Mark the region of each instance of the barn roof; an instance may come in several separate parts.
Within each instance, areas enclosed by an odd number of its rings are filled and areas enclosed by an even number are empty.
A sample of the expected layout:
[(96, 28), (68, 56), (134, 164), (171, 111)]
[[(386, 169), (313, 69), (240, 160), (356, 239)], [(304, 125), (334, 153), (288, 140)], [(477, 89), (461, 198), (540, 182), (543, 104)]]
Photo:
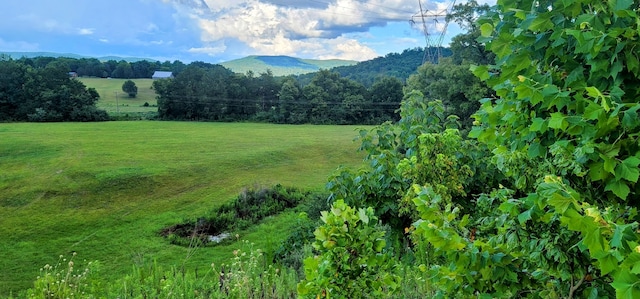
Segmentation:
[(154, 79), (169, 78), (173, 78), (173, 76), (172, 72), (162, 71), (155, 71), (152, 77)]

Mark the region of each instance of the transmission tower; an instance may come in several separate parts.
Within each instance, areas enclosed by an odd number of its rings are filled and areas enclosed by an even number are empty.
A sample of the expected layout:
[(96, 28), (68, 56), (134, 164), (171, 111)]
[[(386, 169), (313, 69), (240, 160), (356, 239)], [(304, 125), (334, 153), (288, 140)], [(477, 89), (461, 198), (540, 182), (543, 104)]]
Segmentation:
[[(445, 9), (438, 11), (431, 11), (424, 8), (421, 0), (418, 0), (419, 3), (420, 13), (412, 16), (411, 22), (415, 25), (417, 19), (422, 24), (422, 28), (425, 38), (425, 51), (423, 57), (423, 64), (428, 61), (436, 64), (442, 56), (441, 48), (448, 25), (449, 21), (447, 19), (450, 10), (455, 4), (455, 0)], [(432, 22), (434, 28), (437, 33), (433, 34), (429, 30), (428, 22)], [(438, 24), (443, 24), (442, 30), (438, 32), (437, 27)]]

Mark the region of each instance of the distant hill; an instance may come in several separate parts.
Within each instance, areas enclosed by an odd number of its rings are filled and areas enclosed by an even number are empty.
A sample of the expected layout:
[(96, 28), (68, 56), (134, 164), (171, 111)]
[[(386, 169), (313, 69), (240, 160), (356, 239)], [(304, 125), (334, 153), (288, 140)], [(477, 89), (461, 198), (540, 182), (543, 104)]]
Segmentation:
[[(343, 77), (359, 82), (368, 87), (372, 85), (378, 78), (385, 77), (395, 77), (404, 82), (411, 74), (415, 73), (418, 67), (422, 65), (425, 51), (424, 48), (405, 49), (402, 53), (390, 53), (384, 56), (378, 57), (371, 60), (360, 62), (354, 65), (332, 67), (330, 71), (337, 72)], [(316, 75), (312, 73), (299, 75), (298, 79), (302, 85), (306, 85)], [(440, 50), (443, 57), (451, 56), (452, 52), (449, 48), (441, 48)]]
[(265, 73), (268, 69), (276, 76), (297, 75), (315, 72), (321, 69), (329, 69), (340, 66), (355, 65), (358, 61), (340, 60), (324, 60), (304, 59), (287, 56), (258, 56), (254, 55), (243, 58), (220, 63), (223, 66), (237, 73), (244, 73), (251, 71), (257, 75), (261, 73)]
[(156, 62), (157, 61), (152, 59), (146, 58), (130, 57), (110, 56), (105, 56), (99, 57), (85, 56), (76, 54), (68, 53), (44, 52), (0, 52), (0, 55), (4, 54), (9, 56), (13, 59), (19, 59), (23, 57), (29, 58), (40, 57), (56, 57), (54, 58), (62, 57), (78, 59), (87, 58), (95, 58), (101, 61), (105, 61), (112, 60), (119, 61), (123, 60), (129, 62), (135, 62), (144, 60), (152, 62)]

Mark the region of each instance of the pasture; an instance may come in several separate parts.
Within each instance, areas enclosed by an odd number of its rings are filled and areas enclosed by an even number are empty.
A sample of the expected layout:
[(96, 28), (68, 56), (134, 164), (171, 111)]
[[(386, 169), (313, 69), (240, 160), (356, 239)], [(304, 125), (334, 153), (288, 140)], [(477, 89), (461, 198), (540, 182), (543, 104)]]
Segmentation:
[[(0, 124), (0, 246), (0, 269), (0, 297), (29, 288), (44, 264), (55, 264), (60, 255), (68, 256), (77, 251), (77, 260), (98, 260), (101, 264), (100, 274), (108, 283), (131, 271), (133, 265), (143, 266), (155, 261), (161, 266), (182, 265), (189, 269), (204, 268), (213, 262), (220, 263), (230, 257), (237, 244), (193, 249), (172, 245), (157, 234), (163, 227), (203, 215), (217, 205), (234, 198), (244, 187), (256, 185), (270, 186), (277, 183), (303, 189), (322, 190), (327, 178), (339, 165), (359, 166), (362, 158), (353, 139), (357, 134), (354, 126), (297, 126), (262, 124), (130, 121), (98, 123), (28, 123)], [(255, 243), (256, 248), (271, 250), (277, 246), (295, 223), (293, 213), (284, 213), (244, 232), (238, 232), (241, 238)]]
[[(98, 78), (77, 78), (88, 87), (95, 88), (100, 95), (100, 99), (97, 104), (97, 107), (106, 111), (111, 115), (122, 115), (136, 113), (153, 112), (157, 112), (157, 107), (151, 107), (157, 104), (155, 91), (152, 88), (153, 79), (132, 79), (138, 88), (138, 93), (136, 98), (129, 98), (127, 94), (122, 91), (122, 85), (128, 79)], [(145, 102), (149, 104), (149, 108), (143, 106)]]

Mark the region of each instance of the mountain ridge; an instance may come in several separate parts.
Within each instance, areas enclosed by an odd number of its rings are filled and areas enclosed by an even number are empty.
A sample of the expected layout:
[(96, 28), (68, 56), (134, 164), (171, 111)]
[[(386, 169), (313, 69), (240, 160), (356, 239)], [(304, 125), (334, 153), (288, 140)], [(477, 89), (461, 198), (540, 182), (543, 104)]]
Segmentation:
[(61, 57), (79, 59), (97, 59), (101, 61), (115, 60), (119, 61), (123, 60), (129, 62), (134, 62), (141, 61), (145, 60), (151, 62), (155, 62), (159, 60), (147, 58), (135, 57), (113, 56), (114, 55), (95, 57), (97, 56), (92, 56), (70, 53), (48, 52), (44, 51), (36, 52), (20, 52), (0, 51), (0, 55), (7, 55), (13, 59), (27, 58), (44, 57), (50, 57), (59, 58)]
[(246, 73), (250, 71), (256, 74), (264, 73), (270, 70), (274, 76), (298, 75), (316, 72), (322, 69), (329, 69), (340, 66), (348, 66), (357, 64), (358, 61), (334, 59), (327, 60), (313, 59), (305, 59), (282, 55), (253, 55), (225, 62), (218, 63), (221, 65), (237, 73)]

